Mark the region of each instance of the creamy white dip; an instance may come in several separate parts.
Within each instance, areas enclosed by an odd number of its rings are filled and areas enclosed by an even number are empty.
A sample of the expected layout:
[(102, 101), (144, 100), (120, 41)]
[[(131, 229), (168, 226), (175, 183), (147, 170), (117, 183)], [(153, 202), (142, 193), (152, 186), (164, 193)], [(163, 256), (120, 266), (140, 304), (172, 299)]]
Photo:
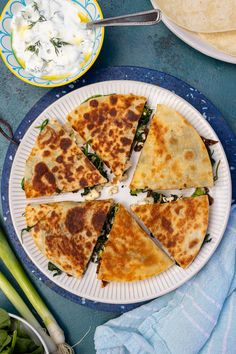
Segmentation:
[(86, 17), (83, 14), (78, 12), (78, 6), (67, 0), (35, 0), (14, 16), (12, 22), (12, 47), (19, 62), (26, 70), (39, 77), (46, 76), (54, 76), (59, 77), (74, 74), (89, 58), (91, 54), (94, 41), (94, 32), (86, 29), (82, 23)]

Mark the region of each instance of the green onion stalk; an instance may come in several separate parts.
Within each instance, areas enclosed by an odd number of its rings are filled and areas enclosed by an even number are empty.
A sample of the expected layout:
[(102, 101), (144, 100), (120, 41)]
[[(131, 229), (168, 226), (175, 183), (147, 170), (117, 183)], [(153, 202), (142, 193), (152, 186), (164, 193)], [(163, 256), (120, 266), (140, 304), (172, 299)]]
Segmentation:
[(40, 332), (48, 346), (50, 353), (67, 354), (71, 354), (75, 352), (65, 341), (64, 333), (57, 323), (55, 319), (46, 306), (27, 276), (21, 265), (13, 252), (3, 232), (0, 227), (0, 257), (8, 269), (12, 274), (18, 283), (44, 323), (49, 333), (50, 337), (42, 333), (43, 329), (17, 293), (4, 276), (0, 272), (0, 287), (5, 294), (22, 316)]

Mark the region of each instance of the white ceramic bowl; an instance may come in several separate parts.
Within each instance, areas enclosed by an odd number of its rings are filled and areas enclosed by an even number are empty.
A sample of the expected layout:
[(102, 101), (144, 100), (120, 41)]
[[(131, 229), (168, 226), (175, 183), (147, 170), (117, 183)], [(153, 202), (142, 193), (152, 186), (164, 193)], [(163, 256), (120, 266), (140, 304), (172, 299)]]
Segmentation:
[(12, 319), (19, 320), (22, 326), (27, 333), (34, 342), (39, 345), (41, 344), (43, 346), (44, 350), (44, 354), (49, 354), (49, 351), (44, 340), (41, 336), (32, 325), (30, 325), (27, 321), (20, 317), (14, 314), (9, 313), (10, 318)]

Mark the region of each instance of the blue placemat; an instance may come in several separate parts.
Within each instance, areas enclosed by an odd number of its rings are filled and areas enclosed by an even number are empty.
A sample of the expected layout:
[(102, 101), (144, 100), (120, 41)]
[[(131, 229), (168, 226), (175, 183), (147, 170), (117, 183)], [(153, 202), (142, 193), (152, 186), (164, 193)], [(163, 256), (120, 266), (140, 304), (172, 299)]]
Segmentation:
[[(93, 83), (110, 80), (132, 80), (145, 82), (158, 85), (171, 91), (182, 97), (192, 105), (206, 118), (213, 128), (220, 139), (226, 153), (229, 163), (233, 182), (236, 181), (236, 138), (215, 106), (200, 92), (186, 83), (168, 74), (157, 71), (144, 68), (132, 67), (115, 67), (91, 71), (82, 78), (66, 86), (53, 89), (40, 99), (28, 113), (23, 120), (16, 131), (14, 137), (16, 140), (20, 140), (36, 117), (46, 108), (60, 97), (80, 87)], [(38, 279), (42, 280), (46, 285), (61, 295), (77, 303), (99, 310), (118, 312), (124, 312), (141, 305), (140, 303), (125, 305), (117, 305), (101, 303), (88, 300), (72, 294), (56, 285), (38, 270), (25, 253), (18, 239), (13, 227), (9, 209), (8, 188), (7, 188), (9, 180), (12, 163), (16, 152), (16, 146), (10, 143), (6, 156), (3, 169), (1, 191), (2, 199), (3, 215), (7, 232), (15, 250), (19, 257), (26, 267), (34, 273)], [(236, 184), (233, 183), (233, 200), (236, 200)]]

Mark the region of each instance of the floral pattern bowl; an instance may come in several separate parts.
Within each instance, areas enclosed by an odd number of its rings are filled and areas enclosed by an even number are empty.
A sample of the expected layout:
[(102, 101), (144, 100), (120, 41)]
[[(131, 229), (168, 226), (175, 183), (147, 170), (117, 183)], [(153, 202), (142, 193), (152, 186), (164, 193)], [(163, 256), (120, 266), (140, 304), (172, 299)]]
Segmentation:
[[(12, 73), (23, 81), (32, 85), (50, 88), (53, 87), (65, 85), (76, 80), (89, 70), (96, 60), (102, 47), (104, 36), (104, 28), (99, 28), (95, 29), (95, 38), (91, 55), (87, 62), (81, 67), (79, 67), (76, 73), (65, 78), (55, 79), (46, 79), (35, 76), (24, 69), (17, 60), (12, 49), (11, 28), (11, 22), (14, 15), (28, 5), (33, 0), (9, 0), (6, 5), (0, 17), (0, 53), (3, 60), (6, 65)], [(78, 5), (78, 11), (84, 14), (91, 21), (102, 19), (103, 15), (101, 10), (96, 0), (68, 0)]]

